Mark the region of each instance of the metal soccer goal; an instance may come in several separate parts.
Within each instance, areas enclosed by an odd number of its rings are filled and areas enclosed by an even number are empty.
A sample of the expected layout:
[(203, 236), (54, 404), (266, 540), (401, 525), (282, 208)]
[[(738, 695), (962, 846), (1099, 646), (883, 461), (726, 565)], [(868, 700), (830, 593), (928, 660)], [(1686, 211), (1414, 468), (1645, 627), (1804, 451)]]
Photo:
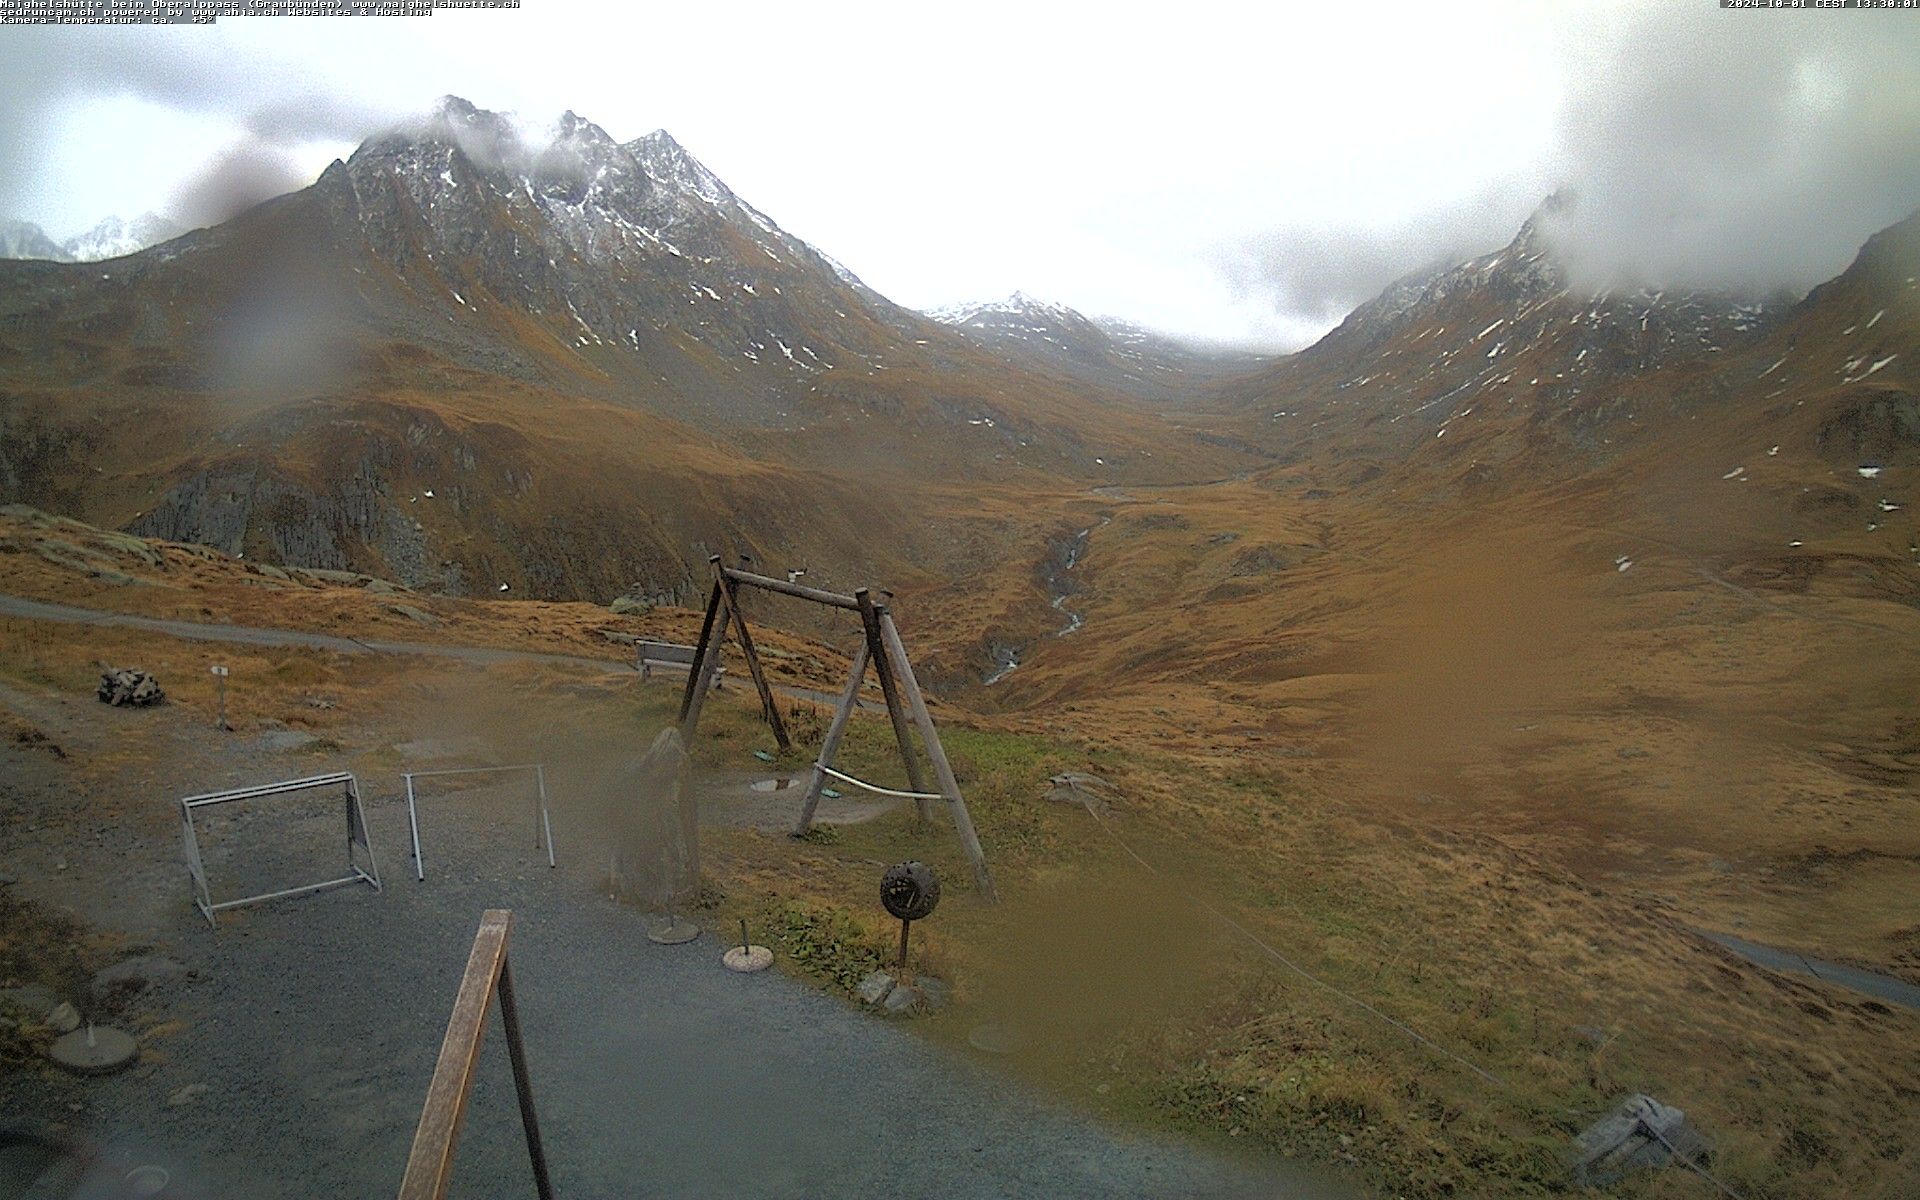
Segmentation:
[[(365, 814), (354, 775), (342, 772), (186, 797), (181, 800), (185, 854), (194, 889), (194, 903), (211, 924), (217, 926), (215, 914), (223, 910), (321, 891), (363, 882), (381, 891), (376, 859), (370, 843)], [(219, 902), (214, 902), (202, 857), (194, 812), (206, 807), (260, 799), (334, 786), (343, 787), (348, 874), (337, 878)]]
[(424, 881), (425, 876), (417, 810), (417, 780), (435, 777), (462, 776), (495, 773), (531, 772), (535, 786), (535, 844), (545, 848), (550, 868), (557, 865), (554, 855), (543, 763), (419, 771), (403, 773), (412, 845), (412, 854), (418, 880)]

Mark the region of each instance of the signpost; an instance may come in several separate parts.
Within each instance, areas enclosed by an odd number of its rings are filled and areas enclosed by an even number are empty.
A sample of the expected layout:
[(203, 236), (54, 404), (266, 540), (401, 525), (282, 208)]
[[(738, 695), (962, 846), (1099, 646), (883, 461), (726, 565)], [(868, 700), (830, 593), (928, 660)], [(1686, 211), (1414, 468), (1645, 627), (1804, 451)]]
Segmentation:
[(226, 686), (230, 668), (223, 665), (213, 665), (210, 669), (212, 675), (217, 678), (218, 698), (218, 711), (216, 728), (227, 731), (232, 729), (227, 717), (226, 702)]

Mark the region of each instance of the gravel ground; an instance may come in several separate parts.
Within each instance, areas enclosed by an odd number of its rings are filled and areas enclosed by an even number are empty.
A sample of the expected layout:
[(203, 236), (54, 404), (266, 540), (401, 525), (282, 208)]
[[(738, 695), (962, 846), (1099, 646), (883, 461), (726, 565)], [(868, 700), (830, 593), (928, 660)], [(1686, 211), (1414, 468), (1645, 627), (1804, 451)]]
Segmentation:
[[(588, 858), (557, 824), (560, 871), (532, 846), (525, 795), (508, 787), (438, 797), (423, 807), (429, 880), (416, 883), (408, 860), (405, 806), (369, 786), (370, 824), (386, 890), (359, 886), (224, 914), (216, 931), (189, 907), (170, 792), (110, 831), (60, 818), (72, 805), (50, 767), (4, 751), (0, 847), (22, 890), (153, 943), (196, 973), (135, 1006), (170, 1022), (132, 1072), (95, 1081), (23, 1073), (0, 1081), (5, 1123), (58, 1128), (108, 1146), (120, 1162), (160, 1163), (174, 1175), (175, 1195), (235, 1197), (377, 1196), (395, 1190), (480, 911), (503, 906), (516, 913), (511, 957), (553, 1179), (560, 1196), (1254, 1196), (1327, 1197), (1351, 1193), (1261, 1160), (1232, 1159), (1208, 1147), (1106, 1126), (1026, 1091), (993, 1070), (775, 972), (743, 977), (723, 970), (712, 938), (673, 948), (647, 942), (645, 916), (598, 896)], [(528, 1196), (532, 1188), (496, 1018), (457, 1157), (452, 1196)], [(276, 833), (289, 869), (309, 850), (314, 871), (333, 874), (342, 850), (338, 799), (317, 794), (284, 808), (287, 817), (211, 831), (206, 853), (217, 896), (247, 885), (267, 860), (227, 856), (240, 834)], [(257, 780), (321, 772), (329, 764), (234, 745), (200, 767), (203, 778)]]

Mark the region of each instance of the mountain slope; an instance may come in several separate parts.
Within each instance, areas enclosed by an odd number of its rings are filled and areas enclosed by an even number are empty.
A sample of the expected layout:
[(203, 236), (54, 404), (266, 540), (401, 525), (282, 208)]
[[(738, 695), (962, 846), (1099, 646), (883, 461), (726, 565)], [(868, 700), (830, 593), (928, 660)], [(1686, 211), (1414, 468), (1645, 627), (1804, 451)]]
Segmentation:
[(707, 552), (739, 552), (907, 584), (979, 571), (1010, 545), (1043, 540), (1018, 507), (983, 516), (969, 510), (982, 482), (1017, 489), (1194, 475), (1249, 461), (1172, 430), (1137, 406), (1029, 362), (1008, 362), (885, 299), (741, 200), (663, 132), (623, 144), (571, 113), (543, 135), (527, 136), (510, 120), (450, 97), (421, 121), (371, 140), (304, 190), (101, 268), (0, 262), (0, 495), (93, 520), (313, 566), (352, 567), (426, 586), (604, 598), (637, 584), (649, 591), (699, 590)]
[(957, 331), (1010, 362), (1021, 358), (1041, 363), (1065, 375), (1122, 395), (1133, 395), (1159, 402), (1183, 400), (1209, 381), (1252, 370), (1263, 362), (1261, 356), (1245, 352), (1197, 348), (1120, 320), (1089, 318), (1069, 306), (1039, 300), (1017, 291), (1005, 300), (943, 307), (926, 313), (930, 318)]

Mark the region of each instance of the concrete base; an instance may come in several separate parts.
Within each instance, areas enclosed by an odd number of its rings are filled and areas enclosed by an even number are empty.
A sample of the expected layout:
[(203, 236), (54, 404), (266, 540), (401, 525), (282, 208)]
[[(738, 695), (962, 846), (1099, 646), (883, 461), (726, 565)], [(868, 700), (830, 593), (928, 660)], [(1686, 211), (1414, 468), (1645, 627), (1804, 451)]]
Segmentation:
[(773, 953), (769, 948), (757, 945), (735, 946), (727, 950), (723, 956), (723, 965), (734, 972), (751, 973), (767, 969), (773, 963)]
[(94, 1026), (73, 1031), (55, 1040), (47, 1051), (49, 1058), (59, 1065), (78, 1074), (99, 1075), (113, 1073), (131, 1065), (138, 1057), (138, 1043), (128, 1034), (112, 1027)]
[(656, 944), (675, 945), (687, 943), (699, 937), (702, 931), (700, 927), (677, 916), (657, 921), (648, 931), (648, 939)]

